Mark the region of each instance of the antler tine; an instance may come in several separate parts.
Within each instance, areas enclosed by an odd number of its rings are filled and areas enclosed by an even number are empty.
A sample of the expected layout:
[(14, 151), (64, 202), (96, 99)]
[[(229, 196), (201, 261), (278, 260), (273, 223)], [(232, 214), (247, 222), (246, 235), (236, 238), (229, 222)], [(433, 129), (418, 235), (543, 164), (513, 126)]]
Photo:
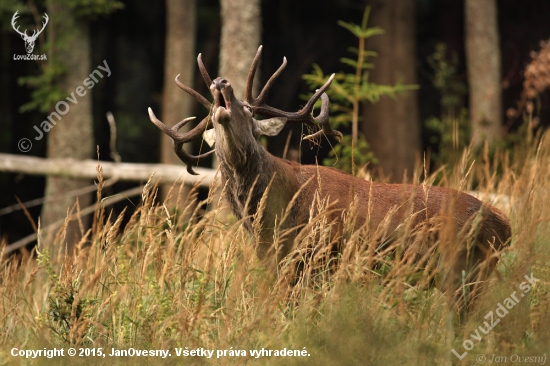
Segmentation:
[(208, 89), (212, 83), (212, 80), (207, 71), (202, 60), (202, 55), (200, 52), (197, 58), (197, 61), (199, 68), (201, 74), (207, 86)]
[[(48, 16), (45, 12), (45, 15), (43, 16), (45, 19), (45, 23), (43, 20), (42, 24), (42, 28), (38, 32), (36, 35), (37, 36), (42, 33), (42, 31), (46, 28), (44, 27), (48, 24), (49, 18)], [(34, 31), (37, 32), (37, 30)], [(33, 35), (34, 37), (34, 34)]]
[(193, 171), (193, 165), (197, 164), (199, 160), (207, 157), (212, 154), (215, 150), (210, 151), (206, 153), (195, 156), (188, 153), (183, 149), (183, 144), (199, 138), (209, 124), (209, 116), (203, 119), (197, 126), (187, 133), (182, 134), (178, 132), (179, 129), (190, 121), (195, 119), (195, 117), (189, 117), (178, 123), (172, 128), (167, 127), (164, 123), (157, 119), (151, 108), (148, 108), (148, 111), (150, 119), (156, 126), (173, 140), (174, 150), (178, 156), (187, 166), (187, 172), (192, 175), (199, 175)]
[(18, 11), (16, 11), (12, 18), (12, 22), (11, 23), (14, 30), (19, 34), (23, 36), (23, 35), (27, 36), (26, 31), (26, 29), (24, 33), (20, 31), (19, 32), (20, 25), (19, 27), (18, 25), (16, 29), (16, 21), (19, 17)]
[(252, 103), (255, 105), (259, 105), (263, 104), (272, 85), (275, 81), (278, 78), (285, 68), (287, 64), (287, 60), (286, 57), (283, 57), (283, 63), (278, 69), (270, 78), (263, 88), (261, 92), (257, 98), (253, 101), (247, 99), (248, 103)]
[(200, 94), (193, 89), (187, 86), (180, 82), (178, 78), (180, 74), (178, 74), (175, 79), (176, 84), (184, 91), (195, 98), (204, 106), (205, 106), (209, 111), (211, 107), (211, 103), (205, 98)]
[(250, 104), (254, 106), (259, 106), (264, 103), (264, 101), (272, 85), (286, 67), (287, 63), (286, 57), (283, 58), (283, 63), (274, 74), (273, 74), (265, 85), (257, 98), (253, 98), (252, 94), (254, 77), (259, 63), (263, 46), (259, 46), (258, 50), (249, 70), (246, 86), (245, 95), (245, 100)]
[(321, 94), (321, 95), (321, 100), (322, 104), (321, 107), (321, 111), (317, 117), (314, 117), (314, 121), (322, 128), (320, 130), (312, 134), (308, 135), (303, 138), (305, 140), (312, 140), (317, 138), (322, 135), (329, 136), (329, 135), (334, 136), (340, 142), (342, 141), (343, 137), (342, 133), (338, 131), (333, 129), (329, 122), (329, 110), (330, 102), (326, 93)]
[[(336, 74), (332, 74), (325, 84), (319, 89), (317, 89), (313, 96), (309, 99), (305, 106), (297, 112), (296, 113), (296, 117), (300, 118), (301, 116), (310, 115), (315, 103), (319, 97), (321, 97), (331, 84)], [(328, 95), (327, 98), (328, 100)]]
[(250, 103), (254, 102), (253, 96), (252, 98), (253, 83), (256, 70), (259, 63), (263, 47), (264, 46), (260, 45), (250, 67), (249, 72), (247, 78), (245, 93), (245, 100)]

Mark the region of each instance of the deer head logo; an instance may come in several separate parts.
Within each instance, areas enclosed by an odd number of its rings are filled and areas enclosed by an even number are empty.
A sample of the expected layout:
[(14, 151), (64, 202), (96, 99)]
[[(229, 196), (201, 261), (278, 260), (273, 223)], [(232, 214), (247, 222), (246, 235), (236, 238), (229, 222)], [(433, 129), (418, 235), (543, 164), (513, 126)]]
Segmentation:
[(32, 53), (34, 48), (36, 39), (42, 32), (48, 23), (49, 18), (47, 14), (44, 15), (45, 20), (42, 24), (42, 28), (38, 31), (34, 30), (31, 36), (27, 35), (27, 29), (23, 32), (19, 31), (19, 25), (16, 29), (16, 20), (19, 16), (17, 10), (16, 13), (13, 15), (11, 23), (14, 30), (21, 35), (25, 43), (25, 47), (28, 54)]

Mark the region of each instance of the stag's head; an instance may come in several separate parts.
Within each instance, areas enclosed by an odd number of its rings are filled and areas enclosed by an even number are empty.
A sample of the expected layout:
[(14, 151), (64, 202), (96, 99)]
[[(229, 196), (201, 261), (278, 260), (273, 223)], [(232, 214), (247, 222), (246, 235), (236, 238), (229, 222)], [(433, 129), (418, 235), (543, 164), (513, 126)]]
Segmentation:
[(19, 16), (17, 10), (12, 18), (11, 24), (14, 30), (19, 34), (20, 34), (25, 43), (25, 47), (28, 54), (32, 53), (35, 45), (35, 41), (42, 32), (46, 26), (49, 20), (49, 18), (47, 14), (44, 15), (45, 20), (42, 24), (42, 28), (38, 31), (34, 30), (32, 35), (27, 35), (27, 30), (24, 32), (19, 31), (19, 25), (16, 29), (16, 21)]
[(203, 137), (210, 146), (216, 145), (219, 157), (232, 166), (241, 166), (246, 164), (249, 156), (254, 156), (256, 151), (261, 148), (257, 141), (262, 134), (272, 136), (277, 135), (287, 122), (287, 117), (275, 117), (268, 119), (254, 119), (254, 109), (248, 101), (237, 99), (231, 84), (228, 80), (220, 77), (213, 80), (210, 86), (210, 90), (213, 97), (213, 102), (210, 113), (210, 118), (213, 128), (204, 132)]
[[(212, 153), (213, 151), (197, 156), (191, 155), (182, 149), (184, 143), (189, 142), (202, 136), (209, 145), (215, 145), (219, 156), (227, 163), (236, 166), (244, 164), (254, 151), (262, 148), (257, 139), (262, 135), (274, 136), (278, 134), (287, 122), (295, 122), (304, 123), (319, 131), (305, 137), (307, 139), (314, 138), (322, 134), (335, 136), (341, 139), (341, 134), (337, 131), (332, 130), (328, 122), (329, 110), (329, 98), (324, 92), (331, 84), (333, 76), (322, 86), (298, 112), (286, 112), (266, 105), (265, 100), (271, 86), (287, 65), (284, 57), (283, 63), (267, 82), (258, 97), (252, 98), (252, 86), (255, 73), (261, 56), (262, 46), (260, 46), (250, 68), (247, 80), (244, 100), (237, 99), (230, 82), (224, 78), (218, 77), (212, 81), (205, 67), (199, 54), (198, 63), (201, 74), (213, 97), (213, 104), (192, 89), (184, 85), (176, 78), (177, 85), (186, 92), (194, 97), (209, 110), (209, 115), (190, 131), (182, 134), (177, 131), (195, 117), (188, 118), (169, 128), (158, 120), (149, 107), (150, 120), (173, 140), (175, 152), (186, 165), (190, 174), (195, 174), (192, 168), (198, 161)], [(312, 111), (315, 103), (320, 97), (322, 102), (320, 115), (314, 117)], [(256, 119), (256, 115), (271, 117), (267, 119)]]

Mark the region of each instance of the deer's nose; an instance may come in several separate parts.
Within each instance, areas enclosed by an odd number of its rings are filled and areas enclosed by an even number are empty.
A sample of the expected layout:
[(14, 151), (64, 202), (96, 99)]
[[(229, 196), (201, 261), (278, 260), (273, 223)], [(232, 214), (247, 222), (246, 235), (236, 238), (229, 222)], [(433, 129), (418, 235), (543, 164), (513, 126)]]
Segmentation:
[(213, 82), (217, 90), (221, 91), (221, 89), (225, 88), (225, 87), (228, 83), (229, 82), (225, 79), (221, 78), (218, 78), (213, 81)]

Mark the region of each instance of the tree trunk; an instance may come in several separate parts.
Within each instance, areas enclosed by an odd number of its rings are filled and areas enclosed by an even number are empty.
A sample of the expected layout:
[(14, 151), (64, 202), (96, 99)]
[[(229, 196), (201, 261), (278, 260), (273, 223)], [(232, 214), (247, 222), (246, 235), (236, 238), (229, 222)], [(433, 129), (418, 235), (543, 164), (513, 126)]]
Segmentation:
[[(261, 7), (260, 0), (221, 0), (221, 34), (220, 57), (219, 72), (218, 76), (222, 77), (230, 81), (235, 94), (238, 99), (244, 99), (246, 82), (250, 65), (258, 49), (261, 39)], [(213, 201), (213, 208), (219, 201), (219, 197), (222, 191), (218, 189), (217, 196)], [(253, 96), (257, 95), (258, 82), (254, 82)], [(227, 207), (220, 215), (226, 216), (230, 215), (230, 211)], [(218, 164), (218, 160), (214, 156), (213, 168), (217, 170)], [(257, 70), (255, 77), (256, 81), (260, 77)]]
[[(69, 109), (47, 134), (48, 143), (47, 158), (64, 158), (87, 159), (91, 158), (93, 153), (93, 123), (91, 105), (91, 90), (87, 90), (84, 96), (76, 96), (75, 89), (80, 86), (84, 86), (84, 81), (91, 72), (91, 56), (90, 47), (89, 24), (86, 20), (76, 17), (69, 7), (63, 4), (56, 3), (48, 5), (48, 13), (52, 24), (48, 24), (49, 40), (54, 46), (51, 52), (49, 62), (56, 61), (66, 67), (66, 72), (63, 76), (60, 85), (64, 95), (70, 96), (73, 92), (77, 99), (77, 104), (69, 103)], [(65, 197), (44, 204), (41, 216), (41, 225), (45, 227), (67, 216), (67, 210), (74, 205), (76, 201), (74, 197)], [(46, 183), (45, 196), (59, 196), (71, 191), (83, 188), (91, 184), (90, 180), (81, 180), (58, 177), (48, 177)], [(77, 222), (72, 221), (67, 228), (66, 245), (70, 250), (80, 236), (80, 231)], [(89, 205), (92, 197), (88, 194), (78, 197), (80, 207), (85, 207)], [(47, 240), (50, 251), (65, 249), (51, 247), (53, 240)], [(60, 105), (60, 110), (65, 111), (64, 107)]]
[[(174, 79), (179, 73), (179, 79), (184, 85), (193, 86), (194, 70), (196, 64), (195, 43), (196, 0), (166, 0), (166, 31), (163, 92), (162, 107), (162, 119), (165, 124), (172, 126), (183, 119), (191, 116), (195, 100), (176, 85)], [(172, 141), (165, 133), (161, 135), (161, 163), (166, 164), (183, 164), (174, 152)], [(171, 207), (176, 205), (178, 196), (178, 187), (175, 186), (170, 203)], [(164, 200), (173, 184), (163, 184), (162, 193)], [(190, 186), (185, 186), (182, 193), (183, 203), (189, 191)], [(184, 132), (189, 130), (189, 126), (185, 126), (179, 131)]]
[(220, 66), (219, 75), (230, 81), (238, 99), (244, 99), (245, 87), (249, 68), (260, 44), (261, 38), (261, 9), (259, 0), (221, 0), (221, 16), (222, 22), (220, 56)]
[(472, 135), (474, 147), (478, 147), (486, 141), (490, 143), (500, 136), (502, 114), (501, 107), (501, 71), (499, 38), (497, 20), (497, 7), (495, 0), (465, 0), (465, 34), (467, 69), (468, 73), (470, 118), (472, 126)]
[[(388, 96), (383, 96), (377, 103), (364, 105), (364, 119), (361, 128), (375, 155), (380, 161), (379, 168), (382, 175), (395, 182), (401, 182), (405, 174), (411, 178), (416, 159), (421, 149), (420, 128), (417, 91), (409, 91), (399, 95), (394, 99)], [(416, 73), (416, 0), (378, 0), (373, 2), (368, 27), (380, 26), (386, 33), (366, 39), (366, 49), (376, 51), (379, 55), (370, 60), (375, 66), (369, 77), (369, 81), (380, 84), (394, 84), (399, 81), (403, 84), (415, 84), (417, 80)]]

